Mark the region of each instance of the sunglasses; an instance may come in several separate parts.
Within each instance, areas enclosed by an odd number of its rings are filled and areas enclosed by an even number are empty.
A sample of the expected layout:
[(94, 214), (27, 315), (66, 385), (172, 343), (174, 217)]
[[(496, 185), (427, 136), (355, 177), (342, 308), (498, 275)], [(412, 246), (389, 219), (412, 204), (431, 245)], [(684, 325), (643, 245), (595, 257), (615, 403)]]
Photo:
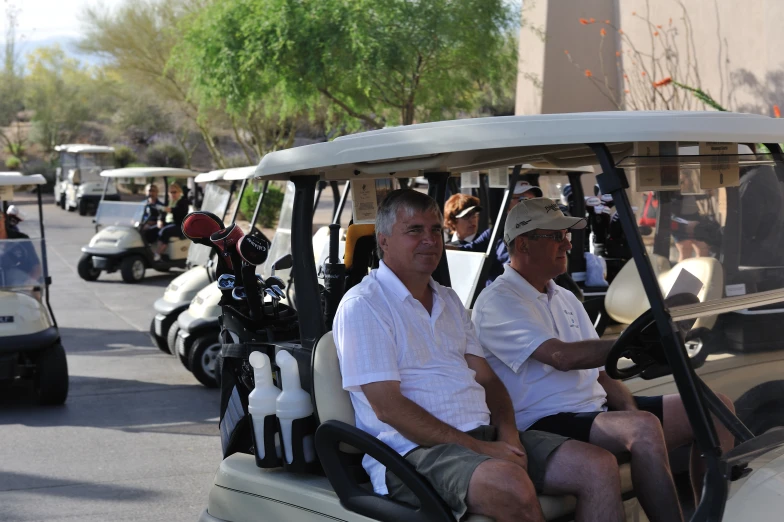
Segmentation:
[(571, 232), (562, 232), (558, 231), (551, 234), (532, 234), (528, 235), (529, 238), (536, 239), (543, 238), (548, 239), (552, 239), (559, 243), (566, 239), (567, 241), (571, 241), (572, 236)]

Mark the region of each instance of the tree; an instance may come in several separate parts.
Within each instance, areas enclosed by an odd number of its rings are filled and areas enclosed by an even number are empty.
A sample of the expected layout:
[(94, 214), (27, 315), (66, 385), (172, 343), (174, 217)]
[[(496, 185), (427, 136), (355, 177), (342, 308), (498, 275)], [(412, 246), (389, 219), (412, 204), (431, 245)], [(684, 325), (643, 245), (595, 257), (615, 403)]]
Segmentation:
[(128, 84), (137, 88), (151, 91), (161, 104), (166, 104), (171, 113), (178, 113), (173, 121), (182, 123), (187, 120), (187, 124), (175, 126), (172, 130), (176, 135), (186, 157), (190, 158), (193, 150), (189, 140), (181, 140), (193, 125), (199, 131), (217, 167), (223, 167), (222, 153), (213, 140), (212, 121), (217, 117), (214, 113), (201, 107), (189, 98), (190, 78), (184, 71), (167, 67), (172, 50), (181, 38), (177, 27), (180, 20), (202, 7), (205, 2), (201, 0), (127, 0), (114, 11), (99, 7), (87, 8), (83, 14), (83, 38), (79, 45), (83, 51), (99, 55), (107, 60), (107, 67), (113, 70)]
[(92, 81), (90, 74), (79, 66), (78, 61), (67, 57), (59, 46), (36, 49), (29, 57), (26, 96), (26, 105), (34, 111), (33, 122), (37, 141), (43, 145), (46, 151), (52, 151), (57, 144), (71, 141), (76, 135), (82, 123), (90, 118), (91, 114), (88, 84)]
[[(6, 9), (5, 15), (6, 21), (2, 69), (0, 69), (0, 139), (9, 153), (16, 157), (24, 147), (24, 140), (18, 126), (17, 115), (24, 107), (24, 84), (18, 51), (16, 47), (16, 30), (18, 23), (19, 10), (14, 3), (5, 1)], [(13, 127), (16, 122), (16, 128), (7, 130), (3, 128)]]
[(214, 2), (188, 21), (185, 38), (177, 54), (187, 56), (194, 87), (211, 98), (224, 100), (229, 110), (239, 113), (267, 99), (277, 99), (281, 106), (313, 107), (321, 98), (329, 100), (333, 109), (350, 117), (349, 125), (380, 128), (388, 124), (406, 124), (474, 111), (483, 83), (497, 86), (513, 84), (516, 73), (516, 46), (508, 44), (514, 38), (515, 8), (501, 0), (237, 0), (232, 2)]

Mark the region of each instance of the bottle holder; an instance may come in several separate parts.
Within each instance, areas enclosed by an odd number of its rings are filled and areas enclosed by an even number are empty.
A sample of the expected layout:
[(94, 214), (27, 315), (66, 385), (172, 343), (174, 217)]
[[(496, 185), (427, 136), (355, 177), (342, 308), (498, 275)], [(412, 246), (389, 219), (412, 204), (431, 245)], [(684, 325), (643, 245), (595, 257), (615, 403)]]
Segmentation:
[[(305, 418), (295, 419), (292, 423), (292, 442), (293, 458), (291, 463), (288, 462), (286, 456), (286, 442), (283, 436), (283, 430), (279, 429), (281, 436), (282, 456), (283, 466), (286, 471), (310, 473), (317, 472), (321, 468), (315, 451), (315, 437), (316, 423), (314, 415), (311, 415)], [(277, 423), (280, 425), (280, 418)]]
[(254, 450), (256, 465), (261, 468), (274, 468), (281, 467), (283, 461), (281, 457), (283, 449), (280, 437), (279, 426), (276, 415), (272, 414), (264, 417), (263, 424), (260, 428), (263, 434), (263, 439), (259, 440), (256, 427), (252, 415), (249, 415), (253, 428)]

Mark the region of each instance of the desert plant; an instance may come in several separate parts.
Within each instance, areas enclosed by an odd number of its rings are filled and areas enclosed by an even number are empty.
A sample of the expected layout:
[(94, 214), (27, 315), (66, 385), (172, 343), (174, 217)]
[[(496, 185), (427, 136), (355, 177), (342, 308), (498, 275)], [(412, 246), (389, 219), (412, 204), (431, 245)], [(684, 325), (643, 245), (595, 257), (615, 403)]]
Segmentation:
[(116, 168), (126, 168), (131, 164), (137, 162), (137, 156), (133, 150), (129, 147), (124, 145), (116, 146), (115, 145), (114, 162)]
[[(270, 184), (259, 212), (258, 221), (258, 225), (264, 228), (272, 228), (276, 226), (284, 196), (284, 192), (277, 186)], [(246, 190), (243, 195), (240, 205), (240, 210), (244, 215), (248, 217), (252, 216), (259, 199), (261, 192), (256, 192), (252, 190)]]
[(22, 163), (20, 159), (14, 156), (10, 156), (5, 160), (5, 164), (6, 168), (10, 170), (15, 171), (21, 169)]
[(185, 155), (179, 146), (168, 143), (160, 143), (150, 147), (147, 151), (147, 163), (151, 166), (177, 168), (183, 168), (186, 162)]

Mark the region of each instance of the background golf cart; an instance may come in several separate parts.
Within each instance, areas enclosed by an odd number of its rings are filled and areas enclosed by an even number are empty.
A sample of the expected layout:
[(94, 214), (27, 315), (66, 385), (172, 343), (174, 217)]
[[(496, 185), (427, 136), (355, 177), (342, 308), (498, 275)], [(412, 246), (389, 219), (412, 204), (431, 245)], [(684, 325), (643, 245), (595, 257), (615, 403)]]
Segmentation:
[[(114, 167), (114, 148), (110, 147), (84, 144), (66, 144), (56, 146), (55, 151), (59, 152), (59, 165), (56, 170), (54, 189), (54, 200), (55, 204), (70, 211), (78, 210), (80, 215), (94, 214), (104, 191), (104, 181), (100, 177), (100, 172)], [(111, 200), (119, 200), (119, 195), (113, 182), (105, 191), (105, 198)]]
[[(150, 335), (153, 342), (161, 351), (175, 355), (176, 330), (170, 330), (181, 312), (185, 310), (199, 291), (215, 280), (214, 254), (211, 249), (203, 245), (191, 243), (189, 247), (186, 262), (187, 271), (176, 278), (166, 287), (163, 297), (156, 300), (153, 307), (156, 313), (150, 324)], [(195, 186), (203, 186), (203, 195), (199, 209), (213, 213), (225, 221), (234, 222), (247, 184), (246, 180), (224, 180), (225, 175), (230, 172), (253, 171), (253, 166), (235, 169), (223, 169), (197, 175), (194, 179)]]
[[(302, 384), (312, 391), (319, 425), (315, 443), (328, 480), (277, 470), (254, 469), (253, 457), (234, 454), (223, 461), (203, 520), (232, 520), (269, 515), (270, 519), (309, 517), (314, 520), (331, 517), (347, 520), (379, 519), (384, 520), (451, 520), (451, 516), (424, 482), (395, 454), (375, 439), (352, 427), (353, 415), (348, 397), (340, 388), (340, 378), (332, 342), (323, 318), (307, 232), (311, 227), (305, 207), (319, 179), (412, 177), (424, 173), (430, 179), (430, 193), (443, 202), (445, 179), (452, 172), (527, 163), (544, 166), (571, 167), (599, 162), (604, 173), (599, 180), (603, 192), (613, 195), (656, 321), (659, 342), (651, 344), (660, 364), (669, 364), (684, 400), (700, 451), (704, 454), (708, 469), (702, 502), (696, 511), (694, 520), (721, 520), (730, 487), (729, 513), (735, 513), (745, 498), (763, 499), (780, 515), (779, 493), (766, 496), (763, 489), (753, 489), (758, 477), (779, 476), (783, 473), (775, 451), (750, 464), (754, 472), (747, 480), (730, 483), (747, 462), (782, 444), (780, 432), (772, 431), (756, 439), (703, 387), (690, 366), (684, 344), (671, 322), (714, 316), (748, 307), (784, 302), (784, 288), (741, 295), (665, 309), (662, 294), (641, 241), (624, 183), (627, 179), (614, 163), (635, 153), (633, 140), (665, 145), (676, 138), (688, 142), (769, 142), (774, 155), (782, 153), (775, 143), (784, 137), (784, 122), (750, 115), (669, 112), (665, 113), (611, 113), (550, 115), (441, 122), (363, 133), (334, 141), (267, 155), (258, 168), (264, 179), (291, 179), (296, 185), (292, 241), (301, 339), (300, 346), (278, 346), (272, 351), (286, 349), (299, 359)], [(349, 462), (355, 462), (340, 443), (368, 452), (393, 469), (423, 499), (424, 515), (372, 494), (357, 483)], [(729, 454), (718, 458), (716, 433), (705, 414), (708, 408), (733, 429), (741, 444)], [(678, 165), (697, 162), (709, 174), (714, 172), (713, 164), (726, 165), (726, 157), (716, 160), (715, 155), (676, 160)], [(449, 284), (446, 255), (433, 278)], [(568, 510), (569, 500), (557, 498), (555, 506)], [(741, 165), (759, 160), (733, 156)], [(639, 333), (645, 321), (631, 327), (630, 333)], [(554, 513), (544, 506), (549, 519), (565, 513)], [(621, 356), (628, 345), (620, 343)]]
[(32, 239), (0, 239), (0, 382), (4, 386), (11, 386), (17, 381), (32, 381), (37, 401), (41, 404), (61, 404), (66, 401), (68, 390), (68, 371), (66, 357), (55, 318), (49, 303), (49, 286), (51, 279), (48, 274), (42, 206), (40, 187), (47, 183), (42, 175), (23, 176), (19, 173), (0, 172), (0, 212), (5, 212), (14, 198), (14, 191), (36, 186), (39, 226), (37, 231), (32, 221), (25, 220), (19, 223), (20, 230)]
[(106, 170), (101, 173), (106, 190), (113, 181), (117, 184), (118, 190), (127, 192), (126, 201), (101, 200), (95, 217), (96, 233), (87, 246), (82, 248), (83, 254), (77, 266), (80, 277), (87, 281), (95, 281), (103, 270), (110, 273), (120, 270), (124, 283), (135, 283), (143, 280), (147, 267), (164, 272), (172, 268), (185, 268), (190, 242), (176, 235), (170, 239), (165, 253), (169, 259), (154, 260), (153, 245), (148, 244), (143, 234), (145, 226), (156, 226), (147, 220), (144, 187), (145, 183), (154, 183), (158, 188), (159, 198), (166, 207), (169, 202), (168, 185), (179, 180), (184, 193), (183, 197), (188, 197), (191, 188), (186, 185), (188, 179), (194, 178), (199, 174), (188, 170), (158, 167), (144, 167)]

